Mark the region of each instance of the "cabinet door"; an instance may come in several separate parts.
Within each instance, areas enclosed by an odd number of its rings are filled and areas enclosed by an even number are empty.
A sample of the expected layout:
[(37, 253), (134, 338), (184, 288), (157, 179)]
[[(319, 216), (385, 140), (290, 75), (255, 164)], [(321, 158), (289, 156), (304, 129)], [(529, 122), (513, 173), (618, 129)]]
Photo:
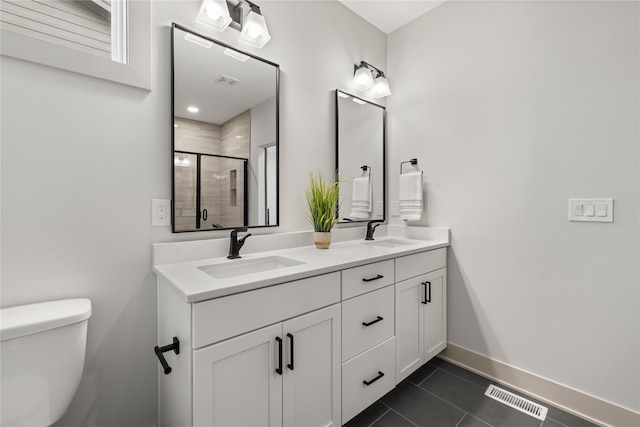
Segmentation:
[(283, 337), (285, 344), (283, 383), (283, 425), (294, 427), (321, 426), (340, 426), (341, 412), (340, 358), (341, 352), (340, 325), (341, 327), (340, 304), (332, 306), (283, 322)]
[(424, 315), (424, 310), (422, 309), (423, 281), (421, 277), (417, 277), (397, 283), (395, 291), (395, 299), (396, 307), (395, 311), (396, 357), (396, 384), (400, 382), (421, 366), (423, 359), (424, 337), (423, 331)]
[(193, 394), (193, 426), (232, 426), (245, 427), (254, 426), (258, 427), (282, 425), (282, 376), (275, 371), (278, 366), (279, 347), (275, 337), (281, 338), (282, 324), (277, 324), (198, 350), (194, 351)]
[(427, 292), (426, 299), (431, 301), (423, 305), (424, 315), (424, 356), (423, 363), (425, 363), (444, 349), (447, 344), (447, 320), (446, 275), (446, 269), (440, 269), (425, 275), (423, 279), (427, 284), (426, 290)]

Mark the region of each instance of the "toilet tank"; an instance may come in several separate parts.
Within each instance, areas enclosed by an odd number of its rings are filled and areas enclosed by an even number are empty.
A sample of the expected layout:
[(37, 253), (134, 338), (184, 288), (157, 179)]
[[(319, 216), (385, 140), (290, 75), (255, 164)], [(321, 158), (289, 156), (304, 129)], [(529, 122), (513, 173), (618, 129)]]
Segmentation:
[(87, 326), (91, 311), (91, 301), (87, 299), (70, 299), (25, 305), (0, 309), (0, 346), (1, 426), (48, 426), (60, 419), (67, 409), (77, 389), (83, 372), (86, 349)]

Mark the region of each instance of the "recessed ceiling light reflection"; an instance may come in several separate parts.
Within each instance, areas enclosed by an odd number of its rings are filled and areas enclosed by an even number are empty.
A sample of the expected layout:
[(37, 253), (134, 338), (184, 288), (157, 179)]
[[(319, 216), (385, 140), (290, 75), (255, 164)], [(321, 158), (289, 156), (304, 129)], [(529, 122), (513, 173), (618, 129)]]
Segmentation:
[(222, 52), (227, 55), (233, 58), (242, 62), (245, 62), (249, 57), (249, 56), (237, 51), (232, 49), (227, 48)]
[(189, 106), (188, 105), (187, 110), (192, 113), (197, 113), (199, 112), (199, 108), (195, 106)]

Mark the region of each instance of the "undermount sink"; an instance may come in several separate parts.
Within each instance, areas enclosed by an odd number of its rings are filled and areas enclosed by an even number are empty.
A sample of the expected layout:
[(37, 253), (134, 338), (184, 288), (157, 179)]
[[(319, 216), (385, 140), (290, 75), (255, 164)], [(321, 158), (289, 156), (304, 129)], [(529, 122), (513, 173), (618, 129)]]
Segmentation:
[(290, 267), (303, 264), (304, 262), (299, 261), (283, 257), (275, 256), (261, 258), (241, 260), (203, 266), (197, 268), (216, 279), (222, 279), (235, 277)]
[(401, 247), (409, 245), (413, 245), (415, 243), (406, 241), (394, 239), (390, 239), (386, 240), (381, 240), (377, 241), (377, 240), (361, 242), (367, 245), (383, 247), (390, 248), (394, 248)]

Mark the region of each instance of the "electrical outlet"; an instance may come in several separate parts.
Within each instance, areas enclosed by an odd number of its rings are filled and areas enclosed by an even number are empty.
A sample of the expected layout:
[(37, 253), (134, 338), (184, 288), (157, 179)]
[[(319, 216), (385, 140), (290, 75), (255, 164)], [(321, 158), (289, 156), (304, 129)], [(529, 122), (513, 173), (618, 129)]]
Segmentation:
[(384, 215), (384, 206), (383, 201), (377, 201), (376, 204), (376, 214), (377, 216), (381, 216)]
[(171, 201), (167, 199), (152, 199), (152, 226), (162, 226), (171, 224), (170, 220), (170, 216), (169, 209)]

